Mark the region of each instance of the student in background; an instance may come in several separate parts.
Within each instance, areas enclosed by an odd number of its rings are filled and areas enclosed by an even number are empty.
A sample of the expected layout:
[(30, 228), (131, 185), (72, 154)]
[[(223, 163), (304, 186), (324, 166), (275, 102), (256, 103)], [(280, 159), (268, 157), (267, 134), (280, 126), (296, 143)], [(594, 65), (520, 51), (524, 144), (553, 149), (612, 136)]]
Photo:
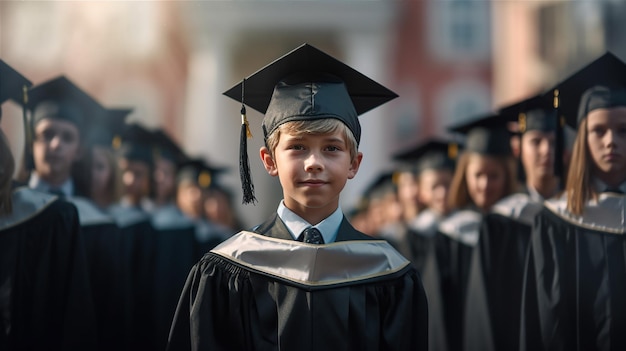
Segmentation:
[(534, 221), (524, 281), (520, 342), (520, 350), (618, 350), (626, 348), (626, 301), (622, 298), (626, 294), (625, 207), (626, 173), (626, 64), (613, 54), (606, 53), (556, 85), (549, 93), (558, 91), (557, 113), (571, 127), (577, 131), (563, 196), (546, 201)]

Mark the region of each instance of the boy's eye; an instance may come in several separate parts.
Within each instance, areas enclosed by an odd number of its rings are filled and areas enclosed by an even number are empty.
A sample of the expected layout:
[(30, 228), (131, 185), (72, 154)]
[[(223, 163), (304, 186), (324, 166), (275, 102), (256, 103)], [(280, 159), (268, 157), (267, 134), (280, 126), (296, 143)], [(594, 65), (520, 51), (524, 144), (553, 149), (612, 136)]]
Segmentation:
[(304, 150), (304, 146), (303, 145), (295, 144), (293, 145), (291, 145), (287, 148), (291, 149), (296, 150)]
[(335, 146), (328, 146), (327, 149), (329, 151), (339, 151), (340, 149), (339, 147)]

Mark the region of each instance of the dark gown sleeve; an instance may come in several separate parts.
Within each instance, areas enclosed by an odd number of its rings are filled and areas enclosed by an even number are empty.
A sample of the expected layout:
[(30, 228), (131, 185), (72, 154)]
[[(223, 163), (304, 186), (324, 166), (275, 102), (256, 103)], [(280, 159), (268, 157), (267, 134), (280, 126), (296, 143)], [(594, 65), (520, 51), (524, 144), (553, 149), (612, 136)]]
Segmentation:
[(0, 231), (0, 251), (2, 255), (1, 281), (4, 301), (2, 315), (11, 317), (4, 321), (4, 329), (0, 333), (4, 333), (3, 344), (0, 348), (4, 350), (91, 350), (96, 349), (96, 325), (93, 302), (91, 296), (85, 254), (76, 209), (72, 204), (56, 200), (36, 216), (18, 225)]
[(591, 230), (567, 222), (544, 208), (536, 220), (531, 239), (531, 246), (525, 275), (520, 338), (520, 350), (626, 350), (626, 301), (626, 242), (623, 235)]
[(522, 295), (523, 277), (531, 227), (514, 219), (497, 214), (490, 214), (485, 216), (482, 223), (480, 237), (472, 256), (469, 277), (465, 317), (465, 350), (516, 350), (519, 346), (520, 306)]
[(178, 305), (169, 338), (168, 350), (332, 350), (426, 350), (428, 341), (427, 301), (417, 272), (411, 267), (386, 280), (317, 290), (308, 290), (234, 264), (213, 254), (207, 254), (190, 272)]

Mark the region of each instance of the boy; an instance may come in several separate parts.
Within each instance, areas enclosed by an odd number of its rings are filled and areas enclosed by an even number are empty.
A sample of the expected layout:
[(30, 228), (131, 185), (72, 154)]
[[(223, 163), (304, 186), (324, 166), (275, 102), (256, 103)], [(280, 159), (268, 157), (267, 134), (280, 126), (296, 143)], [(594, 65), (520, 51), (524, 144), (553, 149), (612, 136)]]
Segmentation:
[[(356, 176), (362, 157), (357, 148), (360, 138), (359, 115), (393, 98), (395, 94), (351, 68), (311, 46), (305, 44), (245, 80), (245, 97), (250, 106), (265, 113), (263, 127), (266, 144), (259, 152), (268, 174), (279, 177), (284, 197), (275, 214), (266, 222), (254, 228), (254, 232), (242, 231), (212, 250), (192, 269), (180, 300), (170, 333), (169, 350), (249, 350), (324, 350), (418, 350), (427, 348), (427, 303), (420, 279), (412, 266), (385, 241), (375, 240), (355, 230), (345, 218), (339, 206), (339, 195), (347, 180)], [(237, 86), (225, 94), (238, 99), (244, 86)], [(241, 179), (249, 180), (244, 172)]]

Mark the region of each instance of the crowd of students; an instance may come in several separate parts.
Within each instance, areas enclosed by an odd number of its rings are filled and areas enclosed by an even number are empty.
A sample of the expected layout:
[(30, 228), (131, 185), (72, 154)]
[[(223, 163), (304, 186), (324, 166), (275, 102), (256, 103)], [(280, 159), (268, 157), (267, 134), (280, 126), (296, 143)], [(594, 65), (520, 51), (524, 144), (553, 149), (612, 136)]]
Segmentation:
[[(29, 81), (0, 60), (0, 103), (10, 99), (24, 106), (26, 141), (23, 164), (15, 163), (2, 133), (0, 185), (0, 300), (2, 349), (165, 349), (169, 339), (169, 349), (312, 349), (437, 350), (626, 350), (626, 240), (626, 64), (609, 52), (547, 90), (449, 128), (451, 136), (432, 138), (394, 156), (398, 166), (373, 181), (354, 210), (343, 215), (337, 202), (345, 181), (355, 177), (361, 160), (359, 115), (395, 97), (392, 92), (307, 44), (275, 61), (225, 93), (243, 101), (245, 91), (256, 98), (242, 102), (242, 151), (246, 146), (245, 104), (265, 114), (263, 122), (265, 142), (260, 154), (268, 174), (279, 177), (285, 198), (269, 220), (247, 231), (229, 209), (230, 193), (216, 181), (223, 169), (186, 155), (165, 132), (124, 122), (130, 110), (106, 109), (63, 76), (33, 87)], [(240, 159), (246, 201), (256, 201), (246, 167), (247, 159)], [(575, 140), (568, 140), (568, 129), (575, 131)], [(22, 179), (11, 179), (17, 168)]]
[[(107, 109), (63, 75), (35, 86), (5, 63), (0, 61), (2, 103), (9, 99), (23, 106), (26, 140), (23, 161), (14, 160), (4, 135), (2, 139), (3, 207), (1, 238), (7, 244), (2, 246), (2, 306), (3, 317), (0, 349), (99, 349), (104, 350), (165, 349), (171, 321), (188, 272), (203, 254), (240, 229), (228, 190), (219, 184), (219, 175), (228, 170), (210, 164), (202, 158), (189, 157), (162, 129), (151, 130), (139, 124), (125, 121), (132, 109)], [(41, 277), (45, 277), (45, 286), (39, 286)]]

